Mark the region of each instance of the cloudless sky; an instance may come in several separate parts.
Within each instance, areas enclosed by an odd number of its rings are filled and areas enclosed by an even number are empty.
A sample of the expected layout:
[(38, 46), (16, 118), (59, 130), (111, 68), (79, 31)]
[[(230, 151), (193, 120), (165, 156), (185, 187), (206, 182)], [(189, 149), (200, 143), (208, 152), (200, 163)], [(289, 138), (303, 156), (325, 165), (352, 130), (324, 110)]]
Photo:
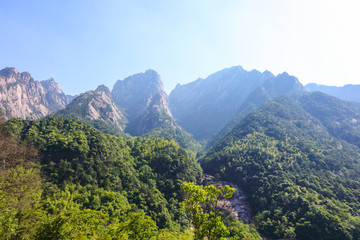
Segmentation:
[(239, 65), (248, 70), (257, 69), (261, 71), (269, 70), (275, 74), (286, 72), (297, 77), (304, 84), (311, 82), (328, 85), (360, 84), (360, 1), (356, 0), (183, 0), (179, 1), (161, 0), (63, 0), (59, 1), (37, 0), (0, 0), (0, 68), (11, 66), (30, 73), (35, 80), (44, 80), (53, 77), (67, 94), (75, 94), (94, 89), (100, 84), (104, 84), (111, 89), (117, 80), (148, 69), (155, 69), (162, 77), (165, 89), (168, 93), (179, 83), (187, 83), (208, 75), (224, 68)]

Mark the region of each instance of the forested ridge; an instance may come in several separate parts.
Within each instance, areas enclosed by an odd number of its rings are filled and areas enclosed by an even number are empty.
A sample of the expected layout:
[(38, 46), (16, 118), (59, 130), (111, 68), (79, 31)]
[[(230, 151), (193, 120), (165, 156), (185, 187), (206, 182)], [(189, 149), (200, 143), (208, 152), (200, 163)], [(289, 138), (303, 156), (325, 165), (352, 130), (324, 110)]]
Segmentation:
[[(127, 139), (103, 133), (77, 120), (49, 117), (38, 121), (28, 121), (13, 119), (1, 124), (2, 164), (0, 175), (0, 235), (4, 239), (193, 239), (194, 235), (190, 229), (190, 219), (180, 206), (180, 202), (184, 200), (184, 194), (181, 185), (185, 182), (200, 182), (202, 171), (195, 158), (195, 154), (178, 146), (173, 140), (167, 139), (138, 137)], [(234, 239), (240, 239), (247, 236), (258, 240), (255, 230), (224, 212), (223, 219), (227, 221), (230, 236)]]
[(360, 239), (359, 203), (360, 195), (360, 154), (357, 146), (332, 135), (327, 130), (327, 126), (304, 110), (299, 103), (288, 97), (280, 97), (263, 105), (259, 110), (249, 115), (207, 153), (201, 160), (204, 171), (215, 175), (219, 178), (233, 182), (239, 185), (248, 195), (252, 209), (255, 215), (255, 224), (263, 235), (274, 238), (325, 239)]
[[(306, 93), (296, 78), (283, 74), (276, 77), (269, 73), (264, 74), (271, 79), (252, 86), (243, 97), (233, 92), (220, 94), (214, 104), (206, 101), (210, 99), (198, 89), (203, 80), (196, 81), (199, 86), (192, 90), (185, 102), (192, 111), (183, 111), (185, 120), (205, 128), (204, 134), (212, 137), (201, 137), (202, 141), (198, 142), (176, 122), (167, 106), (167, 99), (157, 72), (148, 71), (156, 78), (143, 79), (145, 83), (135, 82), (127, 83), (135, 92), (150, 79), (155, 88), (144, 89), (138, 97), (141, 104), (133, 100), (134, 94), (123, 87), (120, 96), (130, 108), (119, 107), (113, 100), (109, 89), (103, 86), (79, 96), (63, 110), (38, 120), (7, 119), (0, 111), (0, 239), (209, 239), (282, 239), (353, 240), (360, 239), (360, 104), (347, 102), (319, 92)], [(249, 222), (243, 222), (232, 214), (233, 208), (227, 204), (234, 190), (220, 184), (223, 180), (242, 188), (250, 205), (253, 216)], [(207, 91), (222, 90), (222, 78), (216, 78), (216, 84), (210, 84)], [(228, 123), (216, 120), (219, 116), (224, 117), (223, 110), (235, 113)], [(239, 93), (242, 86), (228, 78), (228, 83)], [(130, 128), (140, 136), (129, 136), (128, 121), (133, 121)], [(200, 97), (194, 107), (194, 97)], [(215, 131), (223, 124), (220, 134)], [(214, 122), (220, 126), (207, 127)], [(145, 92), (152, 90), (156, 91), (149, 95)], [(208, 174), (214, 176), (207, 179)]]

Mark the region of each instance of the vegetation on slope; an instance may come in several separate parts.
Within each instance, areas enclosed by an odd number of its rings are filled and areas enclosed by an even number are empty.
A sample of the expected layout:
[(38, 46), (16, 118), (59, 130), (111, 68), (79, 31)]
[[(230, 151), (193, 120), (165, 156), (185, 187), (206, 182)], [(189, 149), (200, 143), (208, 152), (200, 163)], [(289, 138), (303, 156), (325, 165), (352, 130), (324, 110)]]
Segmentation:
[(359, 205), (360, 193), (360, 158), (359, 149), (355, 146), (331, 136), (321, 122), (307, 113), (294, 101), (287, 97), (282, 97), (264, 105), (256, 112), (247, 117), (207, 153), (202, 160), (204, 171), (237, 184), (247, 193), (253, 210), (255, 214), (255, 223), (260, 231), (266, 236), (277, 238), (286, 238), (295, 237), (301, 239), (359, 239), (360, 233)]
[(359, 147), (360, 147), (360, 107), (358, 104), (347, 102), (323, 93), (319, 92), (313, 92), (315, 93), (306, 94), (302, 96), (299, 100), (302, 107), (309, 113), (313, 116), (320, 120), (330, 133), (336, 137), (346, 141)]
[(156, 138), (160, 138), (171, 139), (178, 143), (181, 147), (189, 150), (195, 153), (198, 153), (203, 151), (203, 147), (199, 142), (194, 139), (192, 135), (188, 133), (184, 130), (180, 128), (157, 128), (144, 135), (144, 137)]
[[(1, 157), (5, 160), (0, 171), (0, 236), (5, 239), (193, 239), (193, 233), (189, 229), (189, 219), (180, 207), (180, 202), (184, 200), (184, 195), (180, 186), (185, 181), (197, 182), (201, 176), (201, 170), (192, 155), (173, 141), (155, 138), (147, 139), (140, 137), (128, 140), (103, 133), (85, 124), (75, 120), (51, 117), (38, 121), (25, 121), (13, 119), (1, 125)], [(231, 221), (232, 236), (238, 236), (248, 231), (245, 224), (237, 221)]]

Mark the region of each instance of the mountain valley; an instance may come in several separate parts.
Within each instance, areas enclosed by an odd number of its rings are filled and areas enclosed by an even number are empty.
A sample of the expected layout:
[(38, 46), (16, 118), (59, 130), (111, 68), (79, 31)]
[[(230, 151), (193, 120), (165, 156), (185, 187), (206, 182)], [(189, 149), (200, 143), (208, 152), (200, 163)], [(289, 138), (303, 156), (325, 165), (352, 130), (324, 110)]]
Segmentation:
[(276, 76), (270, 72), (248, 71), (239, 66), (221, 70), (205, 78), (175, 87), (168, 96), (164, 90), (161, 76), (153, 69), (116, 81), (112, 90), (103, 85), (76, 96), (67, 96), (54, 80), (35, 81), (28, 72), (20, 73), (14, 68), (6, 68), (0, 71), (0, 112), (2, 116), (0, 157), (3, 162), (0, 177), (0, 234), (7, 239), (50, 239), (75, 239), (83, 237), (87, 239), (194, 239), (195, 231), (191, 230), (191, 215), (179, 206), (190, 194), (183, 189), (183, 182), (191, 182), (201, 185), (202, 174), (209, 174), (213, 176), (204, 186), (220, 182), (233, 183), (246, 201), (232, 198), (242, 212), (239, 202), (248, 206), (245, 219), (239, 219), (227, 209), (220, 209), (221, 217), (227, 229), (222, 236), (232, 239), (360, 239), (360, 109), (355, 88), (351, 90), (331, 91), (325, 87), (303, 86), (297, 78), (285, 72)]

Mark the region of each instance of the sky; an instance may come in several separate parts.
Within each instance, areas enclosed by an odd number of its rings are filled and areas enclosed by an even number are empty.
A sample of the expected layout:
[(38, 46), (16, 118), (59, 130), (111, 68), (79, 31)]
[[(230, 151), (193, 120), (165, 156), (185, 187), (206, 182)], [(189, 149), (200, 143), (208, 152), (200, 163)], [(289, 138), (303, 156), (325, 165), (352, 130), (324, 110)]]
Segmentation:
[(240, 65), (247, 70), (270, 71), (276, 75), (285, 71), (297, 77), (301, 83), (306, 84), (312, 82), (326, 85), (341, 86), (345, 84), (360, 84), (360, 1), (356, 0), (183, 0), (179, 1), (159, 0), (66, 0), (58, 1), (36, 0), (0, 0), (0, 22), (1, 26), (0, 43), (0, 68), (15, 67), (19, 72), (28, 71), (35, 80), (44, 80), (52, 77), (58, 82), (65, 93), (74, 95), (89, 90), (93, 90), (102, 83), (111, 89), (117, 80), (150, 69), (157, 71), (161, 75), (167, 94), (178, 84), (184, 84), (209, 75), (224, 68)]

